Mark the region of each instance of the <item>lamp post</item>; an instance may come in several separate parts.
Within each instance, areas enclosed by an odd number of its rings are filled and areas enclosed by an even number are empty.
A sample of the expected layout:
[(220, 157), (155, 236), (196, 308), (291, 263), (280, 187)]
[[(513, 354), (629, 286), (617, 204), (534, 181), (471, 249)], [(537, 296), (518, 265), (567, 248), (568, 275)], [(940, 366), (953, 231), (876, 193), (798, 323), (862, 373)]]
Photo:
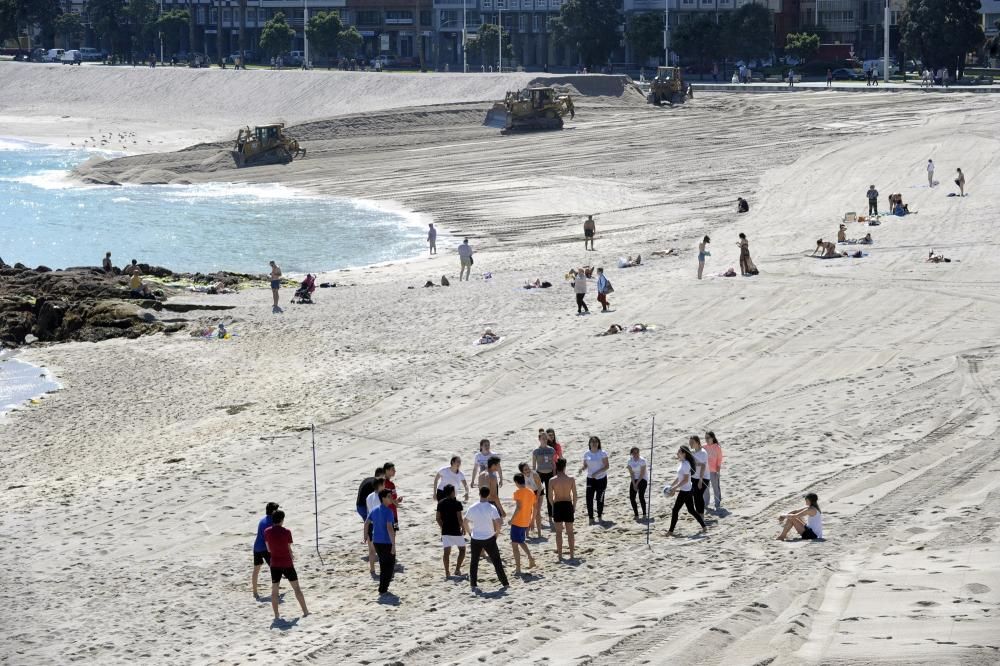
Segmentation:
[[(160, 63), (162, 67), (164, 56), (163, 33), (161, 28), (158, 34), (159, 35), (160, 49)], [(162, 19), (163, 9), (163, 0), (160, 0), (160, 6), (159, 8), (160, 12), (160, 16)]]
[(306, 30), (308, 18), (308, 0), (303, 0), (304, 13), (303, 14), (303, 33), (304, 43), (303, 57), (304, 59), (303, 66), (304, 70), (309, 68), (309, 53), (308, 38)]
[(889, 82), (889, 38), (890, 28), (889, 24), (890, 20), (890, 13), (889, 0), (885, 0), (884, 17), (884, 24), (883, 37), (884, 41), (883, 56), (883, 76), (885, 84)]
[(664, 38), (663, 42), (664, 46), (665, 62), (664, 61), (665, 66), (670, 66), (668, 44), (669, 26), (669, 0), (664, 0), (665, 4), (665, 19)]
[(499, 38), (498, 59), (499, 63), (498, 70), (502, 74), (502, 40), (503, 36), (502, 13), (502, 7), (499, 6), (499, 0), (498, 2), (498, 16)]
[(463, 15), (462, 38), (462, 55), (463, 73), (467, 73), (468, 69), (467, 67), (466, 44), (467, 37), (466, 8), (467, 0), (463, 0)]

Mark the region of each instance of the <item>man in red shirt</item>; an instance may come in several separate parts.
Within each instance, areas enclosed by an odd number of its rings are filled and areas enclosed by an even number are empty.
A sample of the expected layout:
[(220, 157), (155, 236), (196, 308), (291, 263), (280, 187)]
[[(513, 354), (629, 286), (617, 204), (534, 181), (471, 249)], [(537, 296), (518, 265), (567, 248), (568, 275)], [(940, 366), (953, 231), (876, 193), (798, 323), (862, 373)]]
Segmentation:
[(394, 529), (398, 531), (399, 527), (398, 512), (398, 506), (401, 502), (401, 498), (397, 494), (394, 479), (396, 472), (394, 463), (388, 462), (383, 465), (384, 475), (384, 489), (389, 490), (392, 501), (390, 508), (394, 517)]
[(293, 542), (291, 531), (283, 527), (285, 512), (278, 510), (272, 514), (272, 525), (263, 531), (267, 549), (270, 554), (270, 569), (272, 582), (271, 603), (275, 620), (279, 619), (279, 584), (283, 575), (292, 586), (297, 600), (301, 608), (303, 617), (309, 615), (304, 598), (299, 586), (296, 572), (293, 565), (293, 556), (291, 546)]

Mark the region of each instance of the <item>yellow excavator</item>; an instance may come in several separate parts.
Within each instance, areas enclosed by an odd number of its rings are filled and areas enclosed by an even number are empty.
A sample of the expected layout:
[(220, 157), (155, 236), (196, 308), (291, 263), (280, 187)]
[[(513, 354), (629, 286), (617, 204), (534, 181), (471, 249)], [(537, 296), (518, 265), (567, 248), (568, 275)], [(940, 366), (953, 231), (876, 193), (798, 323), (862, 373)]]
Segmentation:
[(286, 136), (284, 132), (284, 125), (279, 123), (261, 126), (255, 126), (252, 131), (249, 126), (239, 129), (233, 152), (234, 158), (238, 167), (260, 164), (289, 163), (299, 155), (305, 156), (306, 150), (300, 147), (297, 140)]
[(575, 117), (575, 110), (571, 97), (567, 94), (559, 94), (554, 88), (537, 86), (526, 88), (518, 92), (507, 92), (504, 102), (497, 102), (488, 112), (483, 125), (500, 129), (503, 134), (516, 131), (547, 130), (562, 129), (565, 116)]
[(665, 102), (671, 105), (683, 103), (688, 99), (693, 98), (693, 88), (683, 80), (683, 75), (680, 67), (666, 67), (662, 66), (657, 68), (656, 76), (650, 83), (650, 90), (647, 98), (648, 102), (658, 106)]

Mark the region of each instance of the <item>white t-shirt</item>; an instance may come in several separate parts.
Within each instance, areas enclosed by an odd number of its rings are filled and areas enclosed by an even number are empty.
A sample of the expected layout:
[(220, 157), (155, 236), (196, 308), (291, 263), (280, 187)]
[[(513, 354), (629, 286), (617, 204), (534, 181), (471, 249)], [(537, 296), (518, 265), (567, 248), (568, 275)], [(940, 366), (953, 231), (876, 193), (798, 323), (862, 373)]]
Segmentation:
[(367, 510), (369, 514), (381, 505), (381, 501), (378, 495), (378, 492), (372, 492), (367, 496), (366, 501)]
[(587, 476), (597, 479), (602, 479), (607, 477), (607, 470), (602, 469), (604, 463), (608, 458), (607, 453), (601, 450), (594, 452), (588, 450), (584, 455), (584, 462), (587, 468)]
[(480, 470), (486, 471), (488, 462), (491, 457), (501, 458), (500, 454), (491, 451), (490, 453), (486, 453), (478, 452), (475, 454), (474, 463), (479, 466)]
[[(680, 462), (677, 472), (677, 480), (680, 481), (687, 475), (692, 475), (691, 465), (685, 460)], [(690, 477), (687, 482), (677, 487), (677, 490), (682, 491), (691, 491), (693, 487)]]
[(484, 540), (492, 538), (495, 534), (493, 520), (500, 520), (500, 516), (498, 510), (491, 502), (480, 501), (467, 510), (464, 517), (472, 524), (471, 539)]
[[(708, 452), (703, 448), (693, 453), (696, 463), (696, 468), (692, 476), (693, 479), (710, 479), (710, 474), (708, 470)], [(700, 465), (702, 471), (699, 475), (698, 468)]]
[(463, 243), (458, 246), (458, 254), (463, 258), (468, 258), (473, 256), (473, 250), (470, 244)]
[(452, 471), (450, 466), (444, 466), (438, 472), (440, 478), (438, 482), (437, 489), (440, 490), (444, 488), (444, 486), (450, 484), (457, 490), (462, 487), (462, 483), (467, 480), (462, 471), (454, 472)]
[[(632, 479), (637, 481), (640, 480), (649, 480), (649, 472), (646, 460), (642, 457), (640, 457), (636, 460), (630, 456), (627, 464), (630, 470)], [(640, 470), (642, 470), (642, 475), (640, 479), (639, 475)]]
[(815, 516), (806, 516), (806, 526), (811, 529), (817, 538), (823, 538), (823, 534), (822, 515), (818, 510)]

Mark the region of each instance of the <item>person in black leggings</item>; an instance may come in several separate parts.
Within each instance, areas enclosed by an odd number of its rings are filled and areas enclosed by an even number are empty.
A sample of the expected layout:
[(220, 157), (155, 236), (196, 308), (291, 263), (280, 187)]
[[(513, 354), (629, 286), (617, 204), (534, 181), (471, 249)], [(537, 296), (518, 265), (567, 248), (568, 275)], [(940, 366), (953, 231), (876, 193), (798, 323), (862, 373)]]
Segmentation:
[(591, 436), (588, 443), (589, 451), (584, 454), (584, 459), (580, 471), (586, 470), (586, 503), (590, 524), (594, 524), (594, 508), (596, 499), (597, 517), (597, 522), (603, 521), (604, 501), (607, 484), (607, 471), (609, 467), (608, 454), (602, 451), (600, 438), (596, 436)]
[[(555, 461), (556, 451), (549, 443), (548, 437), (544, 431), (540, 431), (538, 435), (539, 447), (532, 452), (532, 467), (536, 472), (540, 478), (544, 486), (544, 492), (543, 497), (548, 497), (549, 482), (555, 472)], [(546, 501), (546, 504), (551, 527), (552, 521), (552, 511), (551, 504)]]
[(667, 535), (672, 536), (678, 519), (681, 506), (684, 505), (689, 513), (696, 519), (702, 529), (702, 534), (707, 531), (703, 518), (695, 509), (692, 493), (692, 472), (695, 468), (695, 459), (689, 448), (683, 445), (677, 452), (677, 458), (679, 462), (676, 478), (673, 483), (663, 490), (668, 497), (676, 492), (676, 497), (672, 512), (671, 523)]
[(641, 506), (643, 519), (647, 519), (646, 493), (648, 482), (648, 469), (646, 460), (640, 456), (640, 451), (638, 447), (632, 447), (630, 451), (630, 457), (627, 465), (630, 475), (629, 498), (634, 514), (635, 519), (639, 521), (639, 508), (637, 504), (637, 497)]

